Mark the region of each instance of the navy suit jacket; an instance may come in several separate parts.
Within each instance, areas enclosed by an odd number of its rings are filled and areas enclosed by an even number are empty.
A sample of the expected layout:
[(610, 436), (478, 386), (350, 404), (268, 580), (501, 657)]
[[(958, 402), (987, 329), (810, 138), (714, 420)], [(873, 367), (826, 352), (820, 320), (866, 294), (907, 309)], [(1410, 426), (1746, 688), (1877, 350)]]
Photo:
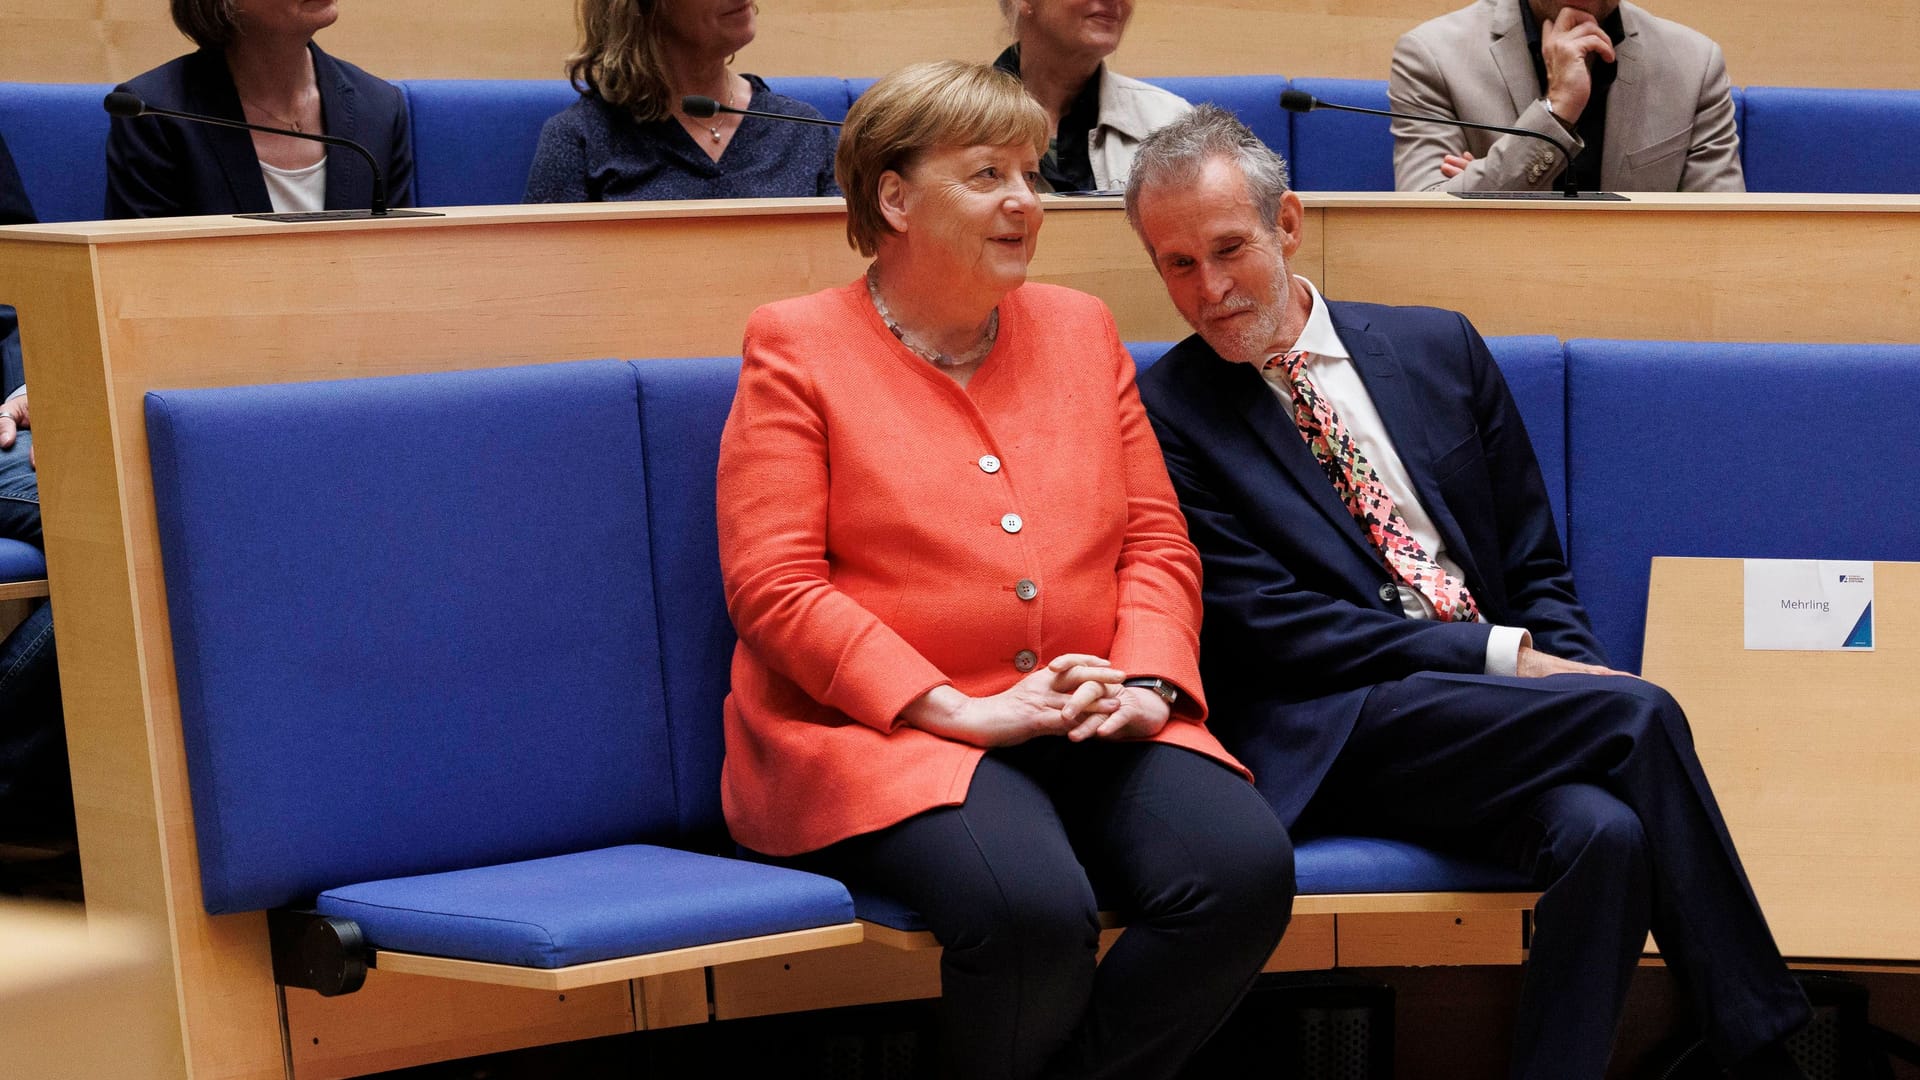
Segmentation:
[[(111, 219), (214, 214), (265, 213), (273, 210), (249, 132), (160, 117), (113, 118), (106, 146), (107, 172), (106, 217)], [(326, 134), (353, 140), (368, 148), (386, 173), (390, 206), (411, 206), (412, 152), (407, 105), (399, 89), (310, 45)], [(245, 119), (223, 52), (204, 49), (169, 62), (121, 85), (154, 106), (241, 121)], [(365, 209), (371, 205), (372, 175), (362, 157), (347, 148), (327, 147), (326, 209)]]
[(1142, 376), (1139, 386), (1204, 564), (1203, 678), (1212, 704), (1210, 727), (1256, 774), (1258, 787), (1292, 827), (1347, 740), (1370, 687), (1422, 672), (1484, 673), (1489, 622), (1531, 630), (1535, 647), (1564, 658), (1604, 664), (1603, 652), (1575, 595), (1535, 455), (1507, 385), (1477, 331), (1456, 311), (1330, 302), (1330, 312), (1427, 512), (1488, 621), (1470, 624), (1407, 619), (1381, 559), (1320, 469), (1289, 414), (1253, 366), (1221, 359), (1197, 334), (1178, 344)]

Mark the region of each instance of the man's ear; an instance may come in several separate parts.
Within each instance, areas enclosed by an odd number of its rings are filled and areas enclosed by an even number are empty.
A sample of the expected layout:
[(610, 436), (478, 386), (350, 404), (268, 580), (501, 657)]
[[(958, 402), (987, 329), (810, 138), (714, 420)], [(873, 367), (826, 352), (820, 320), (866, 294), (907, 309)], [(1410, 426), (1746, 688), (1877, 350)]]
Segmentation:
[(906, 182), (898, 171), (889, 169), (882, 173), (877, 184), (878, 205), (884, 220), (894, 232), (902, 234), (907, 233), (906, 192)]
[(1276, 234), (1281, 237), (1281, 254), (1290, 261), (1304, 240), (1304, 208), (1295, 191), (1289, 190), (1282, 195), (1275, 225)]

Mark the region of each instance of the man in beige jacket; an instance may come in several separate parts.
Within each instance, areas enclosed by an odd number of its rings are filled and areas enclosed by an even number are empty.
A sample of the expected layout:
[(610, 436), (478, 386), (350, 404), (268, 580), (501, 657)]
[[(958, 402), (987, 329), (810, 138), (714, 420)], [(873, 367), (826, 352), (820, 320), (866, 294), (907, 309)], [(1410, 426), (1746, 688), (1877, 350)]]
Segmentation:
[[(1722, 51), (1710, 38), (1622, 0), (1478, 0), (1470, 6), (1424, 23), (1399, 39), (1391, 64), (1390, 95), (1394, 110), (1530, 129), (1550, 137), (1572, 151), (1572, 177), (1581, 190), (1644, 191), (1744, 191), (1732, 101)], [(1502, 191), (1551, 190), (1568, 165), (1559, 153), (1537, 139), (1395, 119), (1395, 177), (1399, 190)]]

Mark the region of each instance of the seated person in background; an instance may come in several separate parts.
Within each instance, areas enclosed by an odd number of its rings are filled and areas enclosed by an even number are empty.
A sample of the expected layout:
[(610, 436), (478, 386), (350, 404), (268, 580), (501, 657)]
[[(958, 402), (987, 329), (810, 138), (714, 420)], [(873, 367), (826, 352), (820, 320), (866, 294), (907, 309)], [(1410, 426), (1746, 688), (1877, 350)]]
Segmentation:
[[(73, 826), (50, 605), (43, 599), (35, 600), (26, 618), (0, 640), (0, 842), (35, 841), (71, 836)], [(14, 308), (0, 304), (0, 370), (7, 372), (0, 407), (0, 538), (43, 545), (27, 390), (23, 381)], [(3, 137), (0, 137), (0, 225), (30, 224), (36, 220)]]
[(1694, 751), (1686, 718), (1673, 698), (1654, 685), (1609, 669), (1573, 587), (1538, 464), (1510, 393), (1480, 337), (1458, 312), (1326, 301), (1289, 267), (1303, 240), (1304, 211), (1280, 160), (1228, 113), (1206, 105), (1141, 146), (1127, 194), (1127, 210), (1176, 307), (1195, 330), (1143, 376), (1140, 387), (1205, 569), (1205, 674), (1222, 740), (1253, 766), (1279, 816), (1296, 830), (1400, 837), (1524, 871), (1540, 886), (1511, 1074), (1541, 1080), (1602, 1080), (1617, 1024), (1650, 927), (1668, 964), (1693, 994), (1713, 1053), (1739, 1077), (1798, 1077), (1780, 1042), (1810, 1018), (1808, 1005), (1779, 955)]
[(1152, 130), (1184, 114), (1192, 107), (1180, 97), (1144, 82), (1114, 73), (1104, 61), (1118, 48), (1134, 7), (1134, 0), (998, 0), (1016, 39), (997, 59), (994, 65), (1021, 78), (1028, 91), (1046, 110), (1052, 135), (1041, 165), (1041, 175), (1050, 191), (1114, 190), (1124, 186), (1135, 146)]
[[(1400, 38), (1391, 61), (1390, 93), (1392, 109), (1538, 131), (1572, 150), (1572, 178), (1581, 190), (1638, 191), (1744, 191), (1733, 107), (1722, 50), (1706, 36), (1620, 0), (1478, 0), (1471, 6), (1426, 22)], [(1566, 169), (1566, 158), (1537, 139), (1398, 119), (1394, 120), (1396, 189), (1462, 191), (1551, 190)]]
[[(337, 20), (337, 6), (326, 0), (170, 0), (174, 24), (200, 48), (122, 84), (150, 105), (303, 132), (328, 134), (361, 143), (382, 163), (391, 206), (410, 206), (413, 165), (407, 107), (398, 88), (322, 51), (311, 38)], [(107, 139), (107, 218), (365, 209), (371, 205), (373, 178), (364, 159), (353, 151), (312, 141), (158, 117), (113, 118)]]
[[(852, 107), (837, 154), (851, 243), (874, 260), (866, 275), (843, 287), (759, 308), (747, 326), (739, 387), (723, 437), (717, 487), (720, 553), (728, 606), (739, 636), (725, 713), (723, 804), (732, 835), (745, 846), (899, 899), (923, 914), (941, 945), (943, 1074), (956, 1077), (1170, 1077), (1234, 1006), (1278, 941), (1291, 913), (1292, 853), (1271, 810), (1209, 732), (1197, 667), (1199, 560), (1187, 539), (1111, 313), (1094, 297), (1024, 281), (1042, 216), (1035, 189), (1047, 118), (1015, 79), (988, 66), (946, 61), (911, 66), (882, 79)], [(1124, 913), (1130, 927), (1096, 969), (1097, 898)]]
[(772, 92), (759, 76), (732, 73), (731, 56), (754, 41), (757, 5), (741, 0), (579, 0), (583, 43), (566, 68), (581, 99), (544, 124), (523, 199), (526, 203), (817, 196), (839, 195), (832, 170), (836, 133), (829, 127), (723, 113), (703, 120), (687, 116), (679, 107), (683, 95), (703, 95), (730, 107), (819, 119), (820, 113), (810, 105)]

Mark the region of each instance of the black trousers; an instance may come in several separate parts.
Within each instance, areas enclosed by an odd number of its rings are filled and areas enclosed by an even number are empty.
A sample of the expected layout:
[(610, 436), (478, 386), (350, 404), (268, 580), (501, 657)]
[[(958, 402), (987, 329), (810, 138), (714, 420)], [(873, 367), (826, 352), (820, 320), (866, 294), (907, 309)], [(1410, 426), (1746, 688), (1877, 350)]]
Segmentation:
[[(968, 1078), (1093, 1077), (1170, 1078), (1231, 1011), (1278, 942), (1289, 919), (1294, 888), (1292, 850), (1283, 827), (1253, 787), (1218, 763), (1179, 748), (1140, 743), (1071, 744), (1055, 736), (988, 754), (980, 763), (964, 805), (937, 809), (806, 856), (800, 865), (900, 899), (921, 911), (942, 946), (941, 1058), (943, 1075)], [(1096, 968), (1099, 902), (1126, 916), (1126, 931)]]
[(1803, 1025), (1811, 1015), (1768, 930), (1697, 756), (1684, 713), (1671, 696), (1652, 683), (1623, 677), (1564, 675), (1540, 679), (1424, 674), (1373, 689), (1349, 742), (1300, 821), (1302, 831), (1365, 832), (1411, 838), (1440, 848), (1500, 861), (1529, 873), (1541, 889), (1516, 1032), (1512, 1076), (1560, 1080), (1604, 1077), (1616, 1026), (1649, 927), (1670, 967), (1689, 992), (1713, 1051), (1725, 1065), (1740, 1062)]

